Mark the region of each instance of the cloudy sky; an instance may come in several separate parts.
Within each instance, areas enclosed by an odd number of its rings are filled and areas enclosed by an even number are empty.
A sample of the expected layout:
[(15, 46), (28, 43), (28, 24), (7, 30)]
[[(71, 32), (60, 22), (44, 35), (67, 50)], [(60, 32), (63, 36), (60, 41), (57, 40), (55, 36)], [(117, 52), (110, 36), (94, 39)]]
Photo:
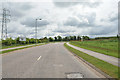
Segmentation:
[(41, 18), (43, 20), (38, 21), (38, 38), (45, 37), (45, 36), (50, 37), (51, 35), (51, 37), (60, 35), (60, 36), (87, 35), (91, 37), (100, 36), (110, 36), (117, 35), (118, 31), (118, 1), (120, 0), (73, 0), (63, 0), (65, 1), (59, 0), (25, 0), (6, 0), (0, 2), (0, 7), (1, 5), (0, 11), (3, 8), (9, 9), (11, 13), (11, 20), (8, 24), (8, 36), (10, 37), (25, 36), (31, 38), (35, 36), (34, 34), (35, 32), (35, 19), (37, 19)]

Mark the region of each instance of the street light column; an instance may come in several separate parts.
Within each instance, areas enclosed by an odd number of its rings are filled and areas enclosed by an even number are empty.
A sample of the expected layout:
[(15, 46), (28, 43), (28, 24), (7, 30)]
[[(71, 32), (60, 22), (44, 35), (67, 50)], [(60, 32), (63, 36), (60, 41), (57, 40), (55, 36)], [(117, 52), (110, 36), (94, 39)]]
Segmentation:
[(36, 43), (37, 45), (37, 18), (35, 24), (36, 24), (35, 28), (35, 32), (36, 34), (35, 33)]
[(36, 32), (35, 36), (36, 40), (36, 45), (37, 43), (37, 21), (39, 20), (43, 20), (41, 19), (36, 19), (35, 22), (35, 34)]

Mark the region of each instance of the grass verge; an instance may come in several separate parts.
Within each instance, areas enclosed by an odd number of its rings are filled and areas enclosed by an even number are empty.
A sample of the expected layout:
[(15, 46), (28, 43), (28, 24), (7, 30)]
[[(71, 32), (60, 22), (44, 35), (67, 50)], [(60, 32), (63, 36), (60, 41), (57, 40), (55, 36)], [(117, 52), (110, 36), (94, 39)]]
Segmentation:
[(15, 44), (17, 45), (6, 46), (2, 46), (2, 49), (11, 48), (22, 46), (33, 45), (35, 44)]
[(114, 78), (118, 78), (118, 67), (103, 61), (94, 57), (80, 51), (73, 48), (69, 46), (65, 43), (64, 45), (67, 49), (73, 53), (74, 53), (82, 58), (88, 62), (92, 64), (96, 67), (100, 69), (100, 70), (104, 72), (110, 76)]
[(118, 54), (118, 41), (116, 40), (117, 41), (111, 40), (103, 40), (101, 41), (82, 41), (84, 42), (76, 41), (71, 41), (70, 44), (71, 44), (78, 47), (90, 50), (101, 53), (107, 55), (112, 56), (118, 58), (119, 57)]
[(38, 46), (43, 45), (45, 44), (39, 44), (37, 45), (30, 46), (19, 48), (8, 50), (7, 50), (0, 52), (0, 54), (2, 54), (14, 51), (27, 48)]

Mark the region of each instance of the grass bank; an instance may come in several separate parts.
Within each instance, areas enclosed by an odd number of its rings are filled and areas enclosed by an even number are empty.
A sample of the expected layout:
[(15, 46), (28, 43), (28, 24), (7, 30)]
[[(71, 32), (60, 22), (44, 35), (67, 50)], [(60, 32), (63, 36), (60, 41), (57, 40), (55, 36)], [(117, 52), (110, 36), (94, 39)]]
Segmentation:
[(115, 57), (119, 58), (118, 57), (118, 40), (116, 39), (109, 39), (107, 40), (92, 41), (82, 41), (84, 42), (76, 41), (72, 41), (69, 43), (75, 46), (90, 50), (101, 53), (107, 55)]
[(3, 49), (16, 47), (22, 46), (33, 45), (35, 44), (13, 44), (15, 45), (5, 46), (0, 47)]
[(96, 67), (100, 69), (102, 71), (114, 78), (118, 78), (118, 67), (103, 61), (94, 57), (80, 51), (73, 48), (69, 46), (65, 43), (64, 46), (70, 51), (74, 53), (82, 58), (88, 62), (92, 64)]
[[(0, 54), (8, 53), (8, 52), (16, 51), (16, 50), (25, 49), (25, 48), (35, 47), (36, 46), (44, 45), (44, 44), (31, 45), (31, 46), (22, 47), (22, 48), (10, 49), (10, 50), (1, 51)], [(45, 43), (46, 44), (46, 43)]]

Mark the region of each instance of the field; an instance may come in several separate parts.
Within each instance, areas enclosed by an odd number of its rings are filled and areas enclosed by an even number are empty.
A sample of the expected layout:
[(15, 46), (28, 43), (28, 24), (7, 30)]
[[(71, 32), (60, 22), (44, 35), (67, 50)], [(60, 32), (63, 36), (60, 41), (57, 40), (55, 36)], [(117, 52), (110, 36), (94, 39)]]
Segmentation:
[(103, 39), (105, 40), (100, 40), (86, 41), (81, 41), (83, 42), (79, 41), (72, 41), (69, 43), (75, 46), (90, 50), (101, 53), (107, 55), (111, 56), (118, 57), (118, 39)]

